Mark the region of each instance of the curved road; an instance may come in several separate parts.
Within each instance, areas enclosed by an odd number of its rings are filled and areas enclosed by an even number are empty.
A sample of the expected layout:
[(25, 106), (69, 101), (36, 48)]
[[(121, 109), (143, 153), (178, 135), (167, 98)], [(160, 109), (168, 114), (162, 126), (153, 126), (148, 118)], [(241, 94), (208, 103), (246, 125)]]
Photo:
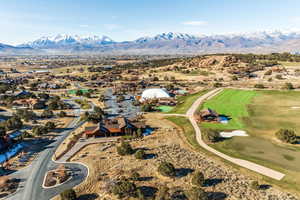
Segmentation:
[(257, 164), (249, 161), (232, 157), (220, 152), (209, 146), (202, 140), (201, 131), (198, 125), (194, 116), (195, 111), (197, 110), (201, 103), (202, 103), (207, 99), (211, 98), (221, 92), (222, 90), (221, 88), (217, 88), (205, 94), (197, 99), (192, 105), (189, 109), (186, 114), (186, 117), (188, 117), (195, 131), (196, 135), (196, 139), (200, 146), (224, 159), (229, 161), (235, 164), (243, 167), (261, 174), (268, 177), (278, 180), (280, 180), (286, 175), (284, 174), (274, 170)]
[(5, 199), (14, 200), (48, 200), (55, 196), (64, 190), (71, 188), (77, 185), (83, 181), (86, 177), (88, 173), (88, 169), (84, 166), (79, 164), (73, 163), (63, 163), (70, 168), (73, 174), (72, 178), (64, 184), (53, 188), (47, 189), (42, 188), (42, 185), (46, 172), (55, 168), (60, 164), (55, 162), (51, 159), (54, 153), (58, 147), (65, 139), (69, 134), (72, 131), (77, 128), (82, 124), (79, 122), (80, 108), (76, 105), (74, 112), (77, 117), (69, 124), (67, 129), (61, 135), (56, 137), (54, 142), (48, 145), (29, 166), (18, 171), (10, 175), (12, 177), (21, 179), (21, 182), (16, 193)]

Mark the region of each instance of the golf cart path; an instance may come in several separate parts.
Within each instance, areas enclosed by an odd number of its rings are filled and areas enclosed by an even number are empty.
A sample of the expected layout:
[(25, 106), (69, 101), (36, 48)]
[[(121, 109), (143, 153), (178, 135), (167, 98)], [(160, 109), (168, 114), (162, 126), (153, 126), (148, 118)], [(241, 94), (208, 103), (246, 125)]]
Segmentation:
[(203, 95), (196, 100), (189, 109), (186, 114), (186, 117), (188, 117), (195, 131), (196, 135), (196, 139), (199, 145), (210, 152), (211, 152), (226, 160), (227, 160), (235, 164), (248, 169), (256, 172), (263, 175), (277, 180), (280, 180), (286, 175), (284, 174), (274, 170), (252, 162), (232, 157), (220, 152), (209, 146), (205, 143), (202, 139), (201, 131), (194, 116), (194, 114), (200, 105), (202, 103), (206, 100), (211, 98), (220, 93), (223, 89), (219, 88), (217, 88)]

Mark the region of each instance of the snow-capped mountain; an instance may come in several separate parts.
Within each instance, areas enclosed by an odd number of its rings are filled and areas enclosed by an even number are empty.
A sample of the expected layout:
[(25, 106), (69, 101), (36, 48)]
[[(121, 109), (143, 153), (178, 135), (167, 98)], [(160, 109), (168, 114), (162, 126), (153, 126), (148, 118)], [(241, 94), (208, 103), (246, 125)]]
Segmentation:
[(25, 50), (30, 53), (30, 49), (44, 53), (66, 53), (70, 54), (83, 53), (120, 53), (124, 54), (129, 53), (142, 54), (161, 54), (186, 53), (190, 54), (207, 53), (240, 52), (251, 52), (255, 53), (262, 52), (266, 53), (271, 52), (279, 52), (283, 51), (298, 52), (300, 51), (300, 32), (285, 31), (261, 31), (263, 32), (258, 32), (234, 34), (212, 35), (195, 35), (183, 33), (177, 33), (171, 32), (158, 34), (151, 37), (142, 37), (132, 41), (120, 42), (116, 42), (106, 36), (92, 36), (84, 37), (76, 35), (75, 36), (62, 34), (50, 37), (42, 37), (34, 41), (23, 44), (16, 47), (11, 46), (0, 48), (0, 53), (4, 51), (4, 49), (11, 49), (15, 50), (21, 48), (21, 50)]
[(18, 46), (22, 47), (41, 48), (41, 49), (46, 48), (44, 49), (53, 48), (58, 48), (71, 46), (78, 45), (97, 45), (110, 44), (115, 42), (107, 36), (98, 37), (100, 36), (92, 36), (82, 37), (77, 35), (71, 36), (73, 35), (60, 34), (55, 36), (41, 37), (40, 39), (20, 45)]
[(143, 43), (151, 41), (163, 41), (180, 40), (184, 40), (184, 41), (197, 39), (197, 37), (193, 35), (184, 33), (178, 33), (168, 32), (170, 33), (166, 33), (158, 34), (153, 37), (142, 37), (134, 41), (137, 43)]

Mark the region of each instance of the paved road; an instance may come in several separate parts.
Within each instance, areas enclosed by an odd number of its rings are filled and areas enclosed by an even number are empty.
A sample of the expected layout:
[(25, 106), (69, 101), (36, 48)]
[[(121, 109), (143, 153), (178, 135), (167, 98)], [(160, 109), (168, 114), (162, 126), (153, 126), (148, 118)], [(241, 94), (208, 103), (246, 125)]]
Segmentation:
[(200, 146), (201, 146), (207, 150), (221, 157), (226, 160), (243, 167), (261, 174), (268, 177), (278, 180), (280, 180), (286, 175), (284, 174), (269, 168), (259, 165), (255, 163), (251, 162), (241, 159), (234, 158), (222, 153), (207, 145), (202, 139), (201, 131), (198, 125), (194, 116), (195, 111), (196, 111), (202, 102), (216, 95), (223, 90), (221, 89), (215, 89), (198, 98), (193, 104), (187, 112), (186, 115), (189, 119), (192, 125), (195, 130), (197, 142), (198, 142)]
[(75, 186), (82, 182), (85, 178), (87, 176), (88, 170), (85, 166), (79, 164), (71, 163), (66, 163), (65, 165), (70, 168), (74, 175), (71, 180), (64, 184), (55, 188), (47, 189), (42, 188), (42, 185), (46, 172), (53, 169), (57, 167), (58, 164), (52, 161), (52, 157), (54, 153), (57, 148), (65, 139), (69, 133), (80, 126), (79, 120), (80, 108), (76, 105), (77, 106), (74, 110), (76, 117), (68, 126), (69, 129), (63, 132), (60, 136), (56, 137), (54, 142), (46, 147), (31, 164), (27, 167), (10, 175), (13, 177), (22, 179), (16, 194), (6, 199), (15, 200), (48, 200), (55, 196), (64, 190)]

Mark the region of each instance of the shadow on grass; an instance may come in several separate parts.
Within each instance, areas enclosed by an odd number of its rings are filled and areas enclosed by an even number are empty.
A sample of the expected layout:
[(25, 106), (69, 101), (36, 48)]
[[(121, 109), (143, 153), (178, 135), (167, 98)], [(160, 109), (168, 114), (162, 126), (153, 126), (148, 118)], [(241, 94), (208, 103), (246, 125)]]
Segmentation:
[(224, 181), (222, 180), (224, 179), (212, 178), (214, 179), (209, 179), (205, 180), (204, 185), (205, 187), (209, 187), (214, 186)]
[(76, 199), (79, 200), (94, 200), (98, 198), (100, 196), (98, 194), (94, 193), (90, 194), (85, 194), (81, 195)]
[(153, 177), (151, 176), (147, 176), (149, 177), (141, 177), (137, 178), (137, 181), (149, 181), (153, 179)]
[(154, 197), (156, 193), (158, 190), (157, 188), (149, 186), (142, 186), (137, 188), (143, 193), (145, 197), (150, 198)]
[(179, 168), (177, 169), (176, 170), (176, 177), (180, 177), (178, 178), (186, 176), (191, 173), (195, 171), (194, 170), (190, 168)]
[(228, 196), (228, 195), (222, 192), (210, 192), (206, 193), (208, 194), (208, 199), (211, 200), (225, 200)]
[(271, 185), (263, 184), (259, 186), (259, 189), (264, 190), (270, 189), (272, 186)]

